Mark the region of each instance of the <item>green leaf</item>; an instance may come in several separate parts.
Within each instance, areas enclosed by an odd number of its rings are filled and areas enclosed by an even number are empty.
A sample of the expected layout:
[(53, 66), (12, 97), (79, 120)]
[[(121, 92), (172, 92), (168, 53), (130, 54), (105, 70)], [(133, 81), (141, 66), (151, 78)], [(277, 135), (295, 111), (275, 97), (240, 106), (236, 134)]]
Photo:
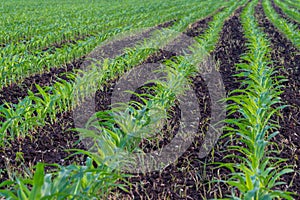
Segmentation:
[(36, 169), (33, 180), (33, 188), (30, 194), (29, 199), (32, 200), (40, 199), (42, 195), (42, 188), (44, 181), (45, 174), (44, 173), (44, 165), (43, 163), (39, 163), (36, 165)]

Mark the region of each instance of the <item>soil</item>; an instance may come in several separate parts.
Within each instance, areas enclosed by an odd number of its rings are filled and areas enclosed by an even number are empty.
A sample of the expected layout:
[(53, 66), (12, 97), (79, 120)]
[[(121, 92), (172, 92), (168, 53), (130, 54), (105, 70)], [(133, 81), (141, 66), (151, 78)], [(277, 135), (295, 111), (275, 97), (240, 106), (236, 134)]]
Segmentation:
[(189, 28), (185, 33), (187, 36), (191, 37), (195, 37), (200, 35), (204, 33), (204, 32), (208, 27), (208, 22), (210, 22), (213, 18), (213, 16), (210, 16), (196, 23), (192, 24)]
[[(74, 128), (74, 124), (73, 117), (71, 112), (56, 117), (58, 121), (50, 125), (39, 128), (34, 132), (30, 132), (31, 135), (23, 139), (11, 141), (10, 145), (0, 149), (1, 154), (0, 161), (0, 169), (6, 169), (7, 165), (12, 171), (20, 173), (29, 170), (25, 168), (32, 167), (38, 162), (55, 163), (62, 165), (68, 165), (74, 162), (84, 164), (84, 156), (76, 156), (69, 159), (66, 159), (71, 153), (64, 150), (77, 148), (78, 149), (84, 149), (83, 145), (79, 141), (78, 133), (73, 131), (67, 131), (71, 128)], [(0, 174), (0, 182), (6, 180), (8, 177), (7, 171)], [(45, 168), (50, 170), (50, 167)]]
[(280, 146), (281, 151), (279, 157), (288, 159), (284, 165), (289, 165), (293, 166), (295, 172), (284, 175), (283, 180), (287, 182), (289, 191), (296, 192), (299, 196), (300, 192), (300, 159), (299, 161), (300, 153), (300, 125), (299, 121), (300, 117), (300, 51), (286, 38), (276, 28), (266, 17), (261, 4), (258, 4), (255, 15), (258, 20), (259, 24), (267, 35), (272, 49), (271, 56), (273, 62), (273, 66), (283, 66), (279, 70), (279, 75), (282, 75), (288, 79), (283, 86), (285, 86), (283, 94), (281, 96), (283, 103), (291, 106), (286, 108), (281, 112), (283, 116), (278, 120), (281, 127), (279, 130), (280, 134), (275, 138), (275, 142)]

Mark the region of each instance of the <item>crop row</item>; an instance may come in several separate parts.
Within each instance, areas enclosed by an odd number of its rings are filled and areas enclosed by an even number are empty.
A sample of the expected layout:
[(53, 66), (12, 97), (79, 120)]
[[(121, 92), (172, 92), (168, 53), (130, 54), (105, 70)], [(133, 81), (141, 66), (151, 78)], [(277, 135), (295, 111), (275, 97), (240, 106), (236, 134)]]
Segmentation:
[(273, 155), (279, 152), (271, 141), (278, 133), (279, 126), (273, 118), (279, 116), (281, 110), (286, 106), (282, 104), (280, 97), (283, 87), (284, 77), (278, 75), (277, 67), (271, 66), (269, 43), (266, 37), (259, 28), (254, 16), (254, 6), (259, 2), (253, 1), (244, 10), (241, 17), (242, 24), (245, 31), (245, 36), (248, 41), (248, 51), (242, 58), (244, 61), (236, 66), (239, 72), (236, 76), (244, 78), (242, 84), (244, 88), (232, 91), (227, 99), (229, 103), (228, 110), (229, 114), (238, 113), (239, 118), (226, 119), (228, 125), (225, 129), (229, 132), (225, 135), (231, 138), (232, 144), (227, 150), (231, 153), (227, 157), (235, 159), (234, 163), (227, 164), (221, 163), (221, 166), (225, 166), (231, 170), (230, 178), (224, 182), (238, 189), (238, 194), (232, 190), (232, 199), (271, 199), (278, 198), (293, 199), (289, 192), (276, 190), (276, 187), (285, 183), (280, 181), (280, 177), (285, 174), (294, 171), (286, 167), (282, 169), (280, 164), (286, 160)]
[(279, 16), (276, 12), (272, 6), (270, 1), (268, 0), (263, 0), (262, 4), (266, 15), (271, 22), (290, 40), (297, 48), (300, 48), (300, 30), (297, 29), (296, 25), (294, 25), (288, 22), (284, 19)]
[(290, 18), (296, 20), (299, 24), (300, 22), (300, 15), (298, 10), (290, 7), (285, 3), (281, 1), (277, 0), (273, 1), (283, 10), (283, 12), (287, 14)]
[(290, 8), (294, 9), (298, 9), (299, 11), (300, 7), (299, 5), (300, 1), (285, 0), (284, 3), (286, 3)]
[[(160, 5), (146, 7), (148, 10), (142, 10), (146, 13), (140, 16), (141, 8), (131, 8), (115, 14), (106, 15), (103, 13), (104, 18), (99, 18), (95, 12), (92, 16), (89, 12), (89, 17), (93, 16), (96, 19), (92, 20), (87, 20), (83, 21), (88, 24), (79, 25), (82, 20), (80, 17), (78, 22), (76, 17), (73, 20), (73, 26), (67, 23), (65, 24), (66, 28), (61, 30), (60, 28), (56, 27), (56, 29), (52, 31), (46, 30), (46, 34), (38, 34), (23, 42), (22, 41), (18, 41), (6, 44), (5, 47), (10, 46), (21, 46), (17, 47), (21, 52), (25, 50), (36, 53), (39, 50), (43, 50), (43, 51), (51, 49), (53, 45), (56, 46), (60, 46), (65, 43), (70, 43), (75, 41), (79, 39), (82, 39), (93, 36), (96, 36), (100, 33), (104, 33), (103, 29), (104, 30), (108, 30), (119, 27), (128, 26), (127, 29), (133, 26), (144, 26), (144, 24), (136, 24), (137, 17), (142, 20), (146, 19), (152, 16), (154, 12), (162, 16), (168, 13), (168, 19), (162, 18), (158, 19), (160, 23), (164, 20), (173, 19), (176, 17), (180, 17), (180, 13), (176, 7), (164, 7), (166, 6), (159, 7)], [(188, 9), (192, 8), (193, 6), (197, 7), (197, 5), (189, 4), (191, 5), (184, 5), (183, 8)], [(105, 12), (112, 12), (112, 10), (110, 9)], [(32, 30), (38, 30), (41, 28), (36, 28)], [(149, 25), (146, 22), (145, 26)]]

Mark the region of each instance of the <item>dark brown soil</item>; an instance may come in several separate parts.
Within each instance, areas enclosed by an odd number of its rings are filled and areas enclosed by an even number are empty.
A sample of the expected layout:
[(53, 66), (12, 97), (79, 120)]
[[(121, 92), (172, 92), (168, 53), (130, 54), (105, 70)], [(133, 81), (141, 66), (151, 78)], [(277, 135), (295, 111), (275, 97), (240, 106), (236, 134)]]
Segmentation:
[(196, 23), (195, 23), (189, 27), (189, 28), (185, 33), (187, 36), (194, 37), (198, 36), (204, 33), (204, 32), (208, 27), (208, 22), (210, 22), (213, 18), (213, 16), (210, 16), (206, 18)]
[(174, 26), (174, 23), (178, 20), (175, 19), (170, 21), (169, 21), (161, 24), (156, 27), (160, 28), (164, 28), (171, 27), (173, 24)]
[(16, 104), (22, 99), (26, 97), (28, 94), (28, 90), (30, 90), (34, 92), (35, 93), (39, 92), (38, 91), (35, 85), (36, 84), (40, 85), (41, 87), (50, 86), (54, 84), (59, 78), (61, 79), (68, 80), (67, 76), (66, 78), (66, 73), (72, 71), (76, 69), (79, 69), (85, 57), (81, 57), (81, 58), (77, 60), (65, 65), (65, 66), (58, 68), (54, 68), (56, 67), (51, 68), (49, 72), (34, 75), (27, 78), (19, 84), (16, 83), (12, 85), (7, 87), (3, 87), (0, 91), (0, 104), (3, 104), (5, 102)]
[(300, 28), (300, 23), (299, 23), (285, 14), (281, 8), (275, 4), (274, 0), (271, 1), (272, 6), (275, 10), (280, 16), (281, 17), (288, 21), (288, 22), (294, 24), (299, 30)]
[[(2, 148), (0, 148), (1, 155), (0, 160), (0, 169), (6, 169), (6, 165), (13, 171), (20, 172), (18, 173), (24, 172), (24, 167), (32, 167), (38, 162), (52, 163), (56, 163), (62, 165), (68, 165), (74, 162), (84, 164), (84, 156), (75, 156), (70, 159), (66, 159), (71, 153), (64, 150), (77, 148), (80, 149), (84, 149), (84, 147), (79, 141), (78, 133), (73, 131), (69, 131), (67, 130), (74, 127), (73, 114), (70, 112), (57, 117), (57, 121), (53, 124), (39, 128), (34, 132), (30, 132), (31, 135), (21, 140), (17, 140), (11, 141), (10, 146)], [(0, 182), (8, 178), (8, 174), (5, 171), (1, 174), (0, 172)]]
[(299, 158), (300, 154), (300, 125), (299, 121), (300, 117), (300, 51), (274, 27), (266, 17), (261, 5), (260, 3), (256, 8), (256, 17), (258, 20), (259, 24), (267, 35), (272, 47), (271, 57), (275, 66), (283, 66), (284, 68), (280, 69), (279, 74), (287, 78), (288, 80), (285, 84), (284, 92), (281, 96), (283, 103), (291, 106), (282, 110), (283, 117), (279, 119), (280, 129), (280, 135), (275, 138), (276, 142), (282, 150), (279, 157), (288, 159), (286, 163), (293, 166), (295, 173), (291, 173), (284, 176), (284, 181), (288, 183), (288, 190), (300, 194), (300, 162)]

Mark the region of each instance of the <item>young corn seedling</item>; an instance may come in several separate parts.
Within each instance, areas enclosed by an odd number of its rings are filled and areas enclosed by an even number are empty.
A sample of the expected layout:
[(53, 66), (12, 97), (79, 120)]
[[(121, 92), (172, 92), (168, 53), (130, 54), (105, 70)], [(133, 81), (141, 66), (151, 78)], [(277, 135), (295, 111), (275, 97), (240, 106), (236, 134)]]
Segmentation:
[(38, 109), (37, 116), (40, 120), (41, 121), (42, 121), (48, 117), (48, 115), (51, 120), (51, 124), (52, 123), (56, 116), (57, 101), (59, 98), (59, 96), (54, 96), (49, 93), (50, 90), (51, 92), (51, 88), (47, 87), (43, 89), (38, 85), (37, 84), (35, 85), (38, 91), (37, 95), (30, 91), (29, 94), (29, 98), (33, 101), (35, 102), (35, 106), (41, 109)]
[[(1, 122), (1, 137), (4, 141), (7, 137), (11, 139), (23, 137), (27, 136), (26, 134), (31, 127), (39, 125), (37, 118), (33, 116), (34, 111), (35, 111), (34, 107), (32, 107), (32, 102), (30, 98), (25, 98), (21, 103), (16, 105), (12, 105), (8, 103), (6, 103), (0, 107), (0, 117), (1, 117), (8, 120)], [(0, 144), (1, 146), (3, 143)]]
[(33, 179), (28, 179), (16, 178), (16, 181), (6, 181), (0, 184), (0, 188), (5, 187), (11, 188), (11, 190), (0, 189), (0, 195), (6, 199), (19, 200), (34, 200), (38, 199), (43, 200), (58, 199), (56, 200), (71, 199), (96, 199), (103, 198), (110, 193), (112, 189), (118, 187), (125, 190), (124, 185), (116, 183), (117, 180), (121, 180), (127, 176), (115, 172), (103, 165), (99, 166), (95, 168), (92, 163), (92, 160), (88, 158), (84, 166), (70, 165), (66, 167), (55, 165), (58, 169), (56, 173), (45, 173), (45, 164), (39, 163), (36, 165), (36, 169)]

